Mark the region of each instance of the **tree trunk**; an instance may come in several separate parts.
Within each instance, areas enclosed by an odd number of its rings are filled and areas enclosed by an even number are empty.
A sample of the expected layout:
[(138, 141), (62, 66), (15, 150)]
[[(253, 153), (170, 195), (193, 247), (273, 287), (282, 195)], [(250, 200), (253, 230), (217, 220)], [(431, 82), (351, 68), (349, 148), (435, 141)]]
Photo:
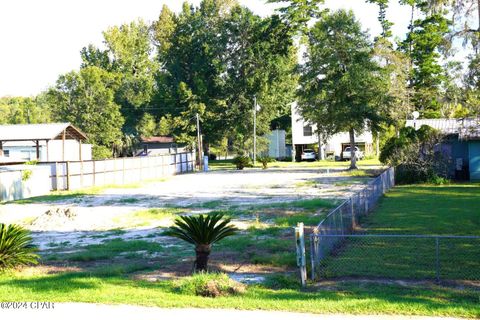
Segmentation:
[(351, 164), (349, 170), (355, 170), (359, 168), (356, 165), (356, 161), (355, 142), (355, 133), (354, 129), (350, 129), (349, 132), (350, 140)]
[(197, 245), (195, 249), (196, 253), (195, 270), (198, 271), (206, 271), (208, 263), (209, 255), (211, 251), (211, 247), (210, 245), (200, 244), (201, 245)]

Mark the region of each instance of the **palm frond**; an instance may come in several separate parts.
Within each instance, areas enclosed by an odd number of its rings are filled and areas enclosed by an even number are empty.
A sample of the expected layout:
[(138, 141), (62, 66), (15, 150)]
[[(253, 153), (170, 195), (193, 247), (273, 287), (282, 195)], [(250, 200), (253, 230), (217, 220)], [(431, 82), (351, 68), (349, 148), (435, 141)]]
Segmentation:
[(36, 249), (32, 244), (32, 239), (28, 230), (23, 229), (22, 227), (15, 225), (7, 225), (0, 222), (0, 270), (12, 268), (19, 266), (33, 264), (37, 264), (38, 262), (39, 256), (35, 254)]
[(215, 213), (208, 215), (181, 216), (176, 219), (174, 224), (166, 233), (167, 235), (179, 238), (187, 242), (197, 245), (201, 244), (210, 245), (221, 240), (226, 237), (235, 234), (238, 230), (236, 227), (230, 224), (231, 219), (227, 218), (224, 219), (224, 215), (220, 213)]

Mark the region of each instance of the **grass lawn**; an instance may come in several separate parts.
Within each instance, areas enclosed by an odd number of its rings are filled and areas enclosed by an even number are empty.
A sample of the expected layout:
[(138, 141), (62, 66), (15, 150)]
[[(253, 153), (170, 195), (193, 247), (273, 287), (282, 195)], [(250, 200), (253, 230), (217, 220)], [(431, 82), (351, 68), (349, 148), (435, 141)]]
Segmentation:
[[(312, 283), (306, 291), (299, 288), (296, 273), (295, 247), (292, 228), (300, 220), (308, 225), (316, 225), (335, 204), (332, 200), (312, 199), (299, 201), (237, 207), (218, 201), (207, 202), (198, 208), (149, 208), (123, 217), (129, 224), (137, 226), (160, 220), (171, 219), (187, 210), (204, 209), (218, 209), (235, 220), (245, 223), (246, 227), (242, 232), (215, 245), (211, 255), (210, 266), (213, 271), (232, 272), (241, 267), (241, 272), (266, 275), (267, 281), (262, 284), (249, 285), (244, 294), (229, 297), (203, 298), (188, 292), (179, 291), (177, 281), (171, 278), (176, 276), (182, 279), (191, 272), (194, 255), (193, 247), (179, 240), (165, 237), (162, 229), (151, 228), (150, 234), (128, 239), (121, 238), (127, 230), (114, 230), (87, 235), (101, 242), (93, 244), (73, 246), (67, 243), (52, 243), (41, 254), (43, 259), (41, 265), (12, 272), (0, 273), (0, 301), (30, 301), (81, 302), (169, 307), (184, 307), (254, 309), (324, 313), (432, 315), (432, 316), (480, 317), (480, 292), (469, 288), (461, 290), (452, 287), (426, 286), (406, 286), (393, 283), (336, 282), (320, 285)], [(411, 202), (408, 194), (402, 199), (401, 193), (412, 192), (409, 188), (400, 187), (390, 194), (380, 206), (378, 219), (391, 220), (381, 217), (405, 212), (399, 205), (410, 205), (413, 210), (419, 206)], [(472, 215), (460, 221), (466, 224), (475, 218), (474, 212), (475, 196), (479, 190), (469, 186), (462, 186), (461, 192), (472, 207)], [(366, 258), (346, 251), (343, 257), (350, 259), (349, 264), (368, 268)], [(373, 220), (378, 215), (373, 215), (364, 224), (374, 232), (384, 232), (381, 220)], [(424, 198), (421, 194), (430, 187), (413, 187), (418, 189), (419, 201)], [(408, 219), (408, 215), (402, 218), (398, 216), (398, 225), (409, 225), (402, 219)], [(430, 220), (420, 222), (427, 229)], [(398, 201), (388, 208), (389, 201)], [(436, 194), (433, 188), (430, 193)], [(449, 221), (445, 215), (445, 223)]]
[[(480, 236), (480, 215), (478, 209), (480, 205), (480, 184), (466, 184), (464, 185), (432, 186), (399, 186), (386, 195), (374, 212), (360, 221), (364, 232), (368, 234), (467, 235)], [(435, 239), (421, 238), (349, 238), (336, 248), (334, 256), (324, 261), (321, 275), (335, 277), (356, 276), (394, 278), (434, 279), (436, 275), (436, 261), (435, 257), (436, 247)], [(439, 245), (440, 265), (440, 278), (444, 280), (480, 280), (480, 239), (440, 239)]]
[[(328, 160), (321, 160), (323, 161), (305, 162), (288, 162), (278, 161), (269, 163), (268, 168), (287, 168), (291, 167), (312, 168), (348, 168), (351, 162), (344, 162)], [(210, 170), (236, 170), (235, 166), (231, 160), (216, 160), (214, 161), (209, 161), (209, 166)], [(378, 159), (370, 159), (368, 160), (362, 160), (357, 162), (358, 166), (363, 167), (382, 166)], [(255, 168), (262, 168), (262, 164), (257, 161)], [(248, 171), (248, 168), (244, 169)]]
[(406, 287), (395, 285), (363, 284), (338, 284), (323, 290), (316, 287), (304, 292), (290, 282), (282, 289), (277, 288), (283, 279), (272, 279), (264, 285), (250, 285), (245, 294), (238, 296), (207, 298), (177, 292), (173, 281), (150, 282), (137, 280), (124, 276), (77, 272), (45, 275), (28, 275), (8, 274), (0, 275), (0, 301), (27, 301), (80, 302), (115, 304), (126, 304), (165, 307), (179, 307), (220, 308), (278, 310), (317, 313), (394, 314), (451, 316), (475, 318), (480, 316), (480, 297), (478, 292), (466, 290), (459, 290), (436, 287)]

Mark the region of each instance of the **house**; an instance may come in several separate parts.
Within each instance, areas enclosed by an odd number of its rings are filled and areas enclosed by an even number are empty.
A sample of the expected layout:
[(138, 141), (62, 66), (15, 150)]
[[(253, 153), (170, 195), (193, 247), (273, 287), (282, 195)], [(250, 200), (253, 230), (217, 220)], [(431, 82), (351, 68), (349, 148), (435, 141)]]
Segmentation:
[(154, 136), (150, 137), (140, 137), (140, 148), (136, 150), (136, 155), (138, 156), (157, 155), (175, 153), (182, 152), (186, 151), (184, 146), (178, 146), (173, 137), (161, 136)]
[(41, 162), (73, 161), (92, 160), (92, 145), (82, 143), (87, 140), (87, 136), (78, 129), (69, 123), (50, 123), (48, 124), (29, 124), (7, 125), (0, 125), (0, 158), (3, 163), (22, 162), (33, 160), (37, 160)]
[(427, 119), (407, 120), (406, 126), (415, 128), (417, 130), (424, 125), (427, 125), (438, 130), (446, 136), (445, 141), (441, 147), (442, 152), (450, 164), (450, 177), (460, 180), (480, 181), (480, 118), (464, 119)]
[[(298, 111), (296, 102), (291, 105), (292, 119), (292, 135), (293, 151), (298, 162), (300, 156), (304, 149), (310, 149), (314, 148), (318, 151), (318, 146), (319, 138), (316, 132), (316, 125), (310, 123), (301, 117)], [(319, 153), (321, 158), (332, 157), (337, 160), (341, 160), (343, 150), (350, 145), (349, 132), (341, 132), (330, 137), (326, 143), (322, 143), (322, 147)], [(367, 130), (361, 134), (355, 134), (355, 140), (356, 146), (367, 155), (373, 154), (373, 137), (370, 131)]]

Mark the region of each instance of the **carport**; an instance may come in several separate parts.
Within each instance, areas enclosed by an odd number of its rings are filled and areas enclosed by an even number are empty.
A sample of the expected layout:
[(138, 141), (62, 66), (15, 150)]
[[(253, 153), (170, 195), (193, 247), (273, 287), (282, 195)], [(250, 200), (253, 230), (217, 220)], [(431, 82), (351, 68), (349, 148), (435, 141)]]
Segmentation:
[(62, 160), (65, 160), (65, 140), (77, 140), (79, 147), (79, 160), (82, 161), (82, 142), (86, 141), (87, 137), (85, 134), (70, 123), (50, 123), (48, 124), (28, 124), (6, 125), (0, 125), (0, 157), (4, 157), (4, 152), (3, 145), (8, 142), (33, 142), (36, 150), (36, 159), (40, 160), (40, 142), (45, 141), (46, 145), (47, 161), (49, 161), (49, 142), (53, 140), (62, 140)]

